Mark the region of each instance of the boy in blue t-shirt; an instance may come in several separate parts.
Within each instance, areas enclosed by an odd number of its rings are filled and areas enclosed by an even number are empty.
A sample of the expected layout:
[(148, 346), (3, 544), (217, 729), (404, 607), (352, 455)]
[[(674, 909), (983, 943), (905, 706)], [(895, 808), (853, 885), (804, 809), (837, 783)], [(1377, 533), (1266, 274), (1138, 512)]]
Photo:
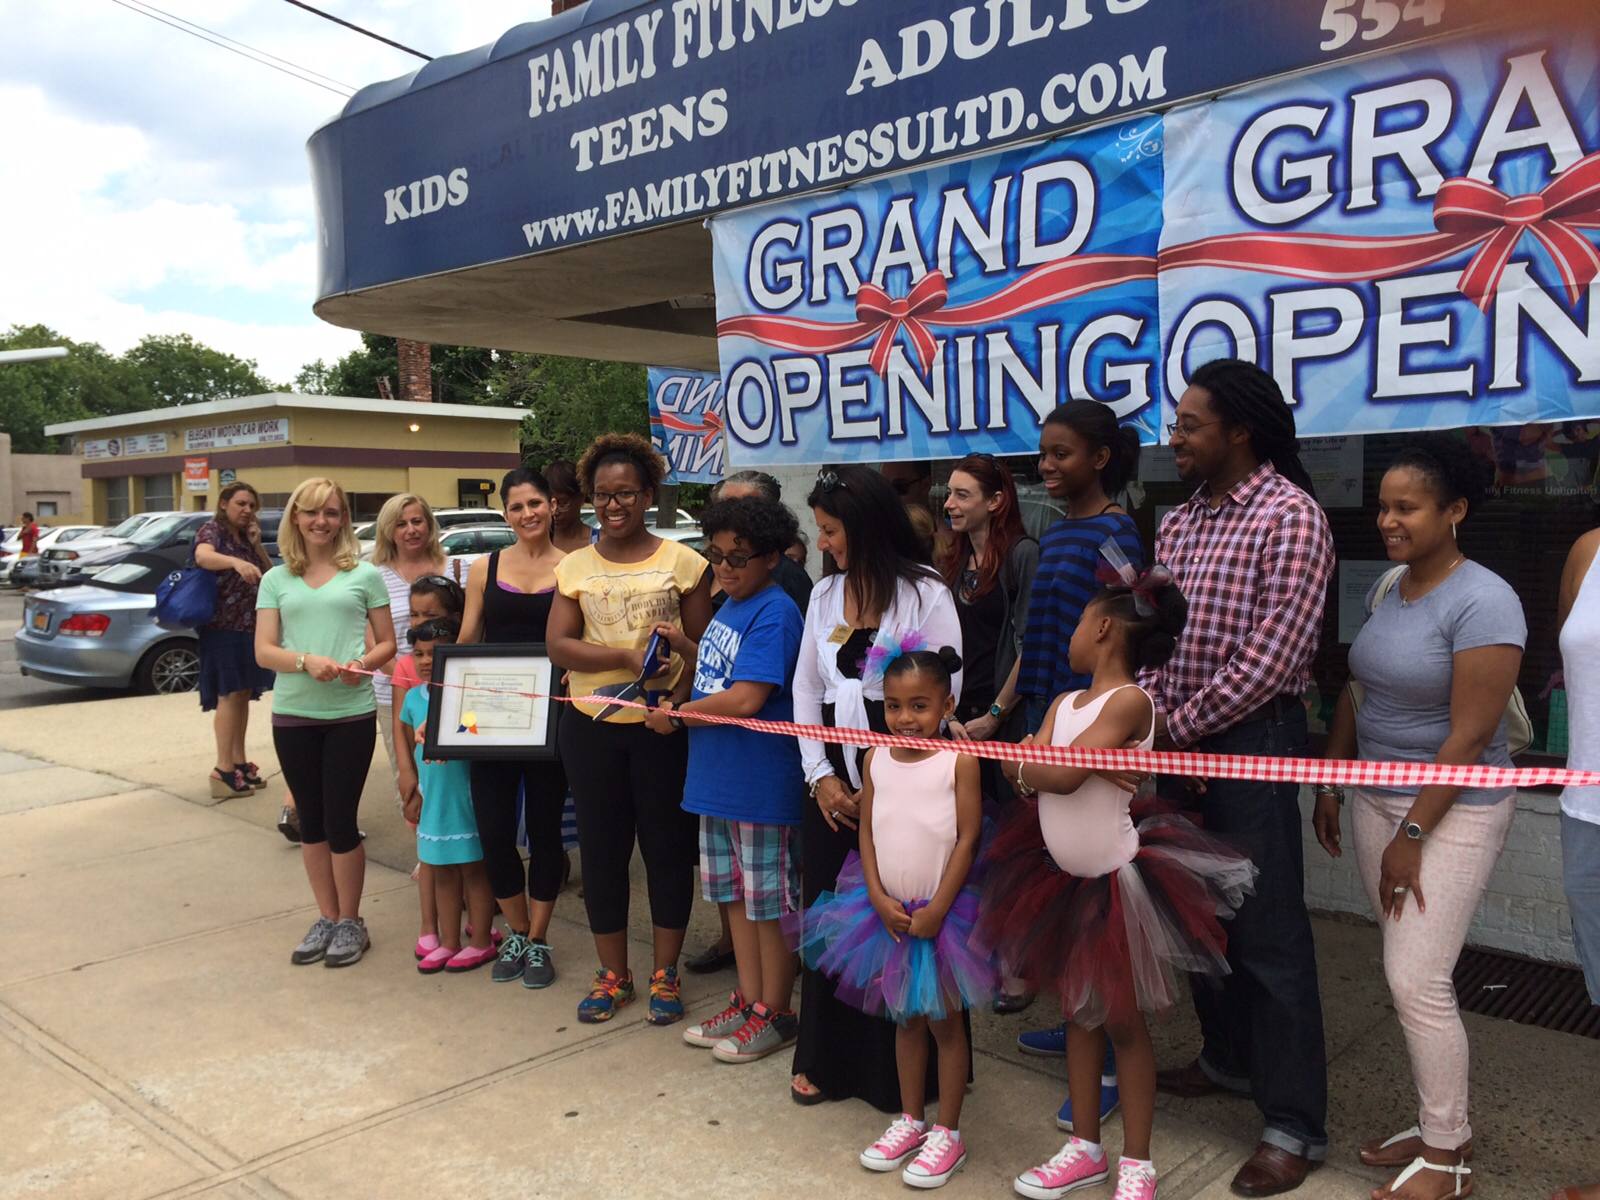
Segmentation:
[(708, 1048), (723, 1062), (751, 1062), (794, 1043), (799, 1029), (791, 1005), (796, 966), (779, 921), (798, 904), (797, 850), (805, 783), (796, 739), (694, 720), (693, 713), (792, 722), (792, 685), (804, 626), (798, 607), (771, 576), (780, 557), (797, 535), (797, 520), (782, 504), (761, 497), (742, 497), (713, 504), (700, 515), (716, 582), (727, 597), (697, 645), (675, 627), (659, 626), (675, 652), (696, 665), (691, 698), (675, 710), (669, 701), (651, 712), (646, 723), (660, 734), (689, 727), (689, 762), (682, 806), (700, 816), (700, 865), (704, 898), (719, 904), (729, 920), (739, 981), (726, 1011), (684, 1032), (687, 1043)]

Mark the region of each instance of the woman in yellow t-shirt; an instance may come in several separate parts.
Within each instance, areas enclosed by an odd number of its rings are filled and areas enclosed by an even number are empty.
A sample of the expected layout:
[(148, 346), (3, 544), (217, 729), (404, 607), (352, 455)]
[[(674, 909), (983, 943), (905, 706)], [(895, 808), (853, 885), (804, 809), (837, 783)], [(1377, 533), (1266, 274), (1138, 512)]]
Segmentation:
[[(601, 965), (590, 995), (578, 1005), (579, 1021), (604, 1022), (635, 996), (628, 958), (629, 868), (636, 838), (646, 866), (655, 958), (650, 983), (649, 1020), (670, 1025), (683, 1015), (676, 970), (693, 901), (693, 871), (698, 860), (697, 819), (680, 807), (689, 751), (683, 731), (664, 738), (647, 730), (641, 710), (625, 708), (603, 720), (596, 719), (603, 705), (576, 702), (564, 713), (558, 737), (576, 807), (586, 909)], [(610, 434), (596, 439), (577, 464), (580, 483), (593, 502), (601, 531), (596, 543), (569, 553), (556, 567), (557, 593), (548, 619), (547, 649), (553, 663), (569, 672), (569, 694), (575, 697), (640, 677), (651, 632), (659, 625), (677, 626), (697, 644), (712, 616), (709, 564), (692, 549), (652, 534), (645, 521), (667, 467), (648, 441), (638, 435)], [(648, 703), (688, 698), (695, 665), (674, 656), (649, 682)]]

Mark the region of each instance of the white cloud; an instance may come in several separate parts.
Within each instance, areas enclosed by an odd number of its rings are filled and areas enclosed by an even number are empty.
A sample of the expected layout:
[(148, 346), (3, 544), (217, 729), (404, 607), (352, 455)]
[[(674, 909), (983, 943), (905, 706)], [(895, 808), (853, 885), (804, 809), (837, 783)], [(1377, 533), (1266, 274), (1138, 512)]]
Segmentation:
[[(356, 334), (321, 323), (310, 313), (314, 290), (313, 215), (304, 143), (343, 103), (343, 98), (225, 51), (106, 0), (0, 0), (0, 229), (5, 229), (0, 326), (44, 322), (70, 337), (122, 351), (146, 334), (186, 332), (217, 348), (257, 360), (267, 377), (287, 382), (306, 360), (337, 358), (360, 343)], [(275, 0), (157, 0), (157, 7), (325, 75), (359, 86), (410, 72), (420, 61)], [(483, 0), (468, 6), (404, 0), (354, 5), (334, 1), (328, 8), (431, 55), (452, 53), (491, 41), (514, 24), (548, 15), (548, 4)]]

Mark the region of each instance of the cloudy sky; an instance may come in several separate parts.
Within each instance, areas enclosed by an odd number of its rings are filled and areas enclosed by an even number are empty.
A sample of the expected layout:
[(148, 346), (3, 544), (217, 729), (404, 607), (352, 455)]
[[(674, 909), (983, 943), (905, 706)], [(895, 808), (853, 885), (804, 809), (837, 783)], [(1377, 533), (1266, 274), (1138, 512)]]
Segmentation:
[[(0, 0), (0, 317), (0, 327), (43, 322), (70, 337), (122, 352), (146, 334), (187, 332), (207, 344), (257, 361), (267, 378), (288, 383), (303, 363), (320, 357), (330, 362), (360, 343), (356, 334), (319, 322), (313, 315), (312, 205), (304, 143), (313, 130), (340, 110), (343, 95), (262, 66), (110, 0)], [(138, 6), (184, 19), (353, 88), (408, 73), (421, 61), (277, 0), (133, 0)], [(548, 16), (550, 0), (315, 0), (317, 6), (434, 56), (485, 44), (516, 24)]]

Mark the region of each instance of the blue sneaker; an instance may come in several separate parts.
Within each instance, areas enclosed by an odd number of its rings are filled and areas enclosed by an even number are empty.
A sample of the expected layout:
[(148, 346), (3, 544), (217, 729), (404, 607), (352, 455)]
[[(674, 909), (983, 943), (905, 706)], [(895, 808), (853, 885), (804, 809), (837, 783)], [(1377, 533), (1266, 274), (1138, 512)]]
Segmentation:
[(1025, 1054), (1044, 1057), (1066, 1057), (1066, 1022), (1050, 1029), (1021, 1034), (1017, 1040), (1018, 1049)]
[[(1114, 1047), (1108, 1038), (1102, 1066), (1099, 1113), (1102, 1123), (1115, 1112), (1120, 1104), (1120, 1094), (1117, 1082)], [(1072, 1104), (1070, 1096), (1059, 1110), (1056, 1120), (1059, 1129), (1070, 1132), (1074, 1131)]]

